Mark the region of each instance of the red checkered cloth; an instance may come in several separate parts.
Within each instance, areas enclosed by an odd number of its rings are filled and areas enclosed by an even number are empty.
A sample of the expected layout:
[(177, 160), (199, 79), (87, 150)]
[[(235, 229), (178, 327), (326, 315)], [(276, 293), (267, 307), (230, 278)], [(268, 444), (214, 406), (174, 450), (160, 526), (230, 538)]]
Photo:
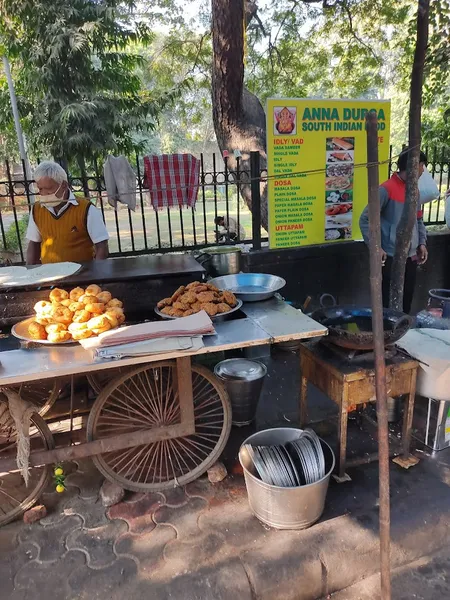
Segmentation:
[(145, 177), (144, 185), (149, 189), (152, 203), (155, 210), (160, 210), (167, 207), (169, 208), (194, 207), (197, 199), (199, 185), (200, 161), (190, 154), (164, 154), (144, 157)]

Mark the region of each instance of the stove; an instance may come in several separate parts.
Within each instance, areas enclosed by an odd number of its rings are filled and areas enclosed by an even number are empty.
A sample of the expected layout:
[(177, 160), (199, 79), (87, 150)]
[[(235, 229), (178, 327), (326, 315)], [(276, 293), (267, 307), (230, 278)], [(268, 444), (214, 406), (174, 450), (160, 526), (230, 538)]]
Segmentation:
[[(373, 350), (354, 350), (341, 347), (334, 344), (325, 338), (322, 338), (321, 343), (337, 356), (349, 363), (362, 366), (369, 367), (373, 365), (375, 361), (375, 354)], [(399, 353), (399, 351), (394, 345), (385, 347), (385, 360), (391, 360)]]

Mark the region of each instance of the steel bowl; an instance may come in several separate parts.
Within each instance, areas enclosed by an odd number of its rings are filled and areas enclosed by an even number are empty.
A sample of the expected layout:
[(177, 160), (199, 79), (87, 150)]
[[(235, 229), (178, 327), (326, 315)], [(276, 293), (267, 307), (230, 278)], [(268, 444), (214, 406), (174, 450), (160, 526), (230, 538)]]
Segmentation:
[(269, 274), (259, 273), (240, 273), (236, 274), (223, 276), (212, 279), (208, 282), (223, 290), (228, 290), (232, 292), (244, 302), (255, 302), (265, 300), (270, 298), (286, 285), (286, 281), (281, 277)]
[[(225, 313), (221, 313), (221, 314), (210, 317), (213, 322), (219, 322), (224, 320), (230, 315), (240, 309), (243, 303), (241, 299), (237, 299), (237, 305), (229, 311)], [(176, 317), (167, 315), (163, 313), (155, 306), (154, 310), (157, 315), (164, 319), (171, 320), (177, 319), (183, 317)]]

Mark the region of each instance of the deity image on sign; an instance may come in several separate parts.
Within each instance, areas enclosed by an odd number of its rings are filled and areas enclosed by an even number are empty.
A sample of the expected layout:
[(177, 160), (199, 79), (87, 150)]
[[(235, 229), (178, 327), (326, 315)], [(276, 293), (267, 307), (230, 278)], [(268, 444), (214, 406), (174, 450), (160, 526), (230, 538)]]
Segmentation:
[(291, 107), (286, 107), (281, 108), (274, 108), (275, 131), (275, 135), (280, 134), (291, 134), (295, 133), (296, 125), (296, 109)]

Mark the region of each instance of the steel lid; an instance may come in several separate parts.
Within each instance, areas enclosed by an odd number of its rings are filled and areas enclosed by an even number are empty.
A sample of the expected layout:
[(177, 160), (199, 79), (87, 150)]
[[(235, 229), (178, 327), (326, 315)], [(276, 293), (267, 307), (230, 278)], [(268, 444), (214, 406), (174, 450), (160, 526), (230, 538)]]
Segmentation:
[(258, 361), (242, 358), (234, 358), (222, 361), (216, 365), (214, 371), (217, 376), (225, 380), (241, 380), (250, 381), (262, 378), (266, 375), (267, 369), (265, 365)]

